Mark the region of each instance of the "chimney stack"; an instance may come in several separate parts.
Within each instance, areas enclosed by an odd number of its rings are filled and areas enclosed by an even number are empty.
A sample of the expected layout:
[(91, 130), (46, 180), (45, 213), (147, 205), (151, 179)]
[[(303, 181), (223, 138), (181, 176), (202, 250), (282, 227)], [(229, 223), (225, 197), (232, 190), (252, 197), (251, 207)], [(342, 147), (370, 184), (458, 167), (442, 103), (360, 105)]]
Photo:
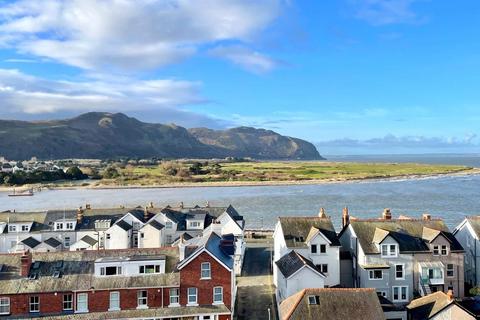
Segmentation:
[(152, 202), (150, 202), (149, 205), (150, 208), (154, 208), (154, 203)]
[(208, 208), (210, 207), (210, 205), (209, 201), (206, 201), (206, 203), (205, 207)]
[(24, 277), (28, 277), (32, 263), (32, 253), (28, 250), (24, 252), (20, 259), (21, 261), (21, 263), (20, 276)]
[(324, 208), (323, 207), (321, 208), (320, 209), (318, 216), (321, 218), (327, 218), (327, 216)]
[(82, 223), (83, 219), (84, 214), (83, 216), (84, 211), (83, 211), (82, 207), (79, 207), (77, 210), (77, 223), (80, 224)]
[(449, 301), (453, 301), (454, 299), (453, 289), (452, 291), (451, 289), (447, 291), (447, 296)]
[(389, 208), (385, 208), (382, 214), (382, 218), (385, 220), (390, 220), (392, 219), (392, 215), (390, 210)]
[(346, 207), (343, 209), (342, 216), (342, 227), (344, 227), (348, 225), (349, 223), (349, 216), (348, 207)]
[(86, 204), (86, 206), (85, 204), (86, 210), (90, 210), (91, 209), (91, 205), (90, 204)]
[(431, 219), (431, 214), (427, 213), (425, 213), (422, 215), (422, 219), (425, 221), (430, 221)]
[(180, 202), (179, 207), (183, 209), (184, 207), (184, 203), (182, 202)]

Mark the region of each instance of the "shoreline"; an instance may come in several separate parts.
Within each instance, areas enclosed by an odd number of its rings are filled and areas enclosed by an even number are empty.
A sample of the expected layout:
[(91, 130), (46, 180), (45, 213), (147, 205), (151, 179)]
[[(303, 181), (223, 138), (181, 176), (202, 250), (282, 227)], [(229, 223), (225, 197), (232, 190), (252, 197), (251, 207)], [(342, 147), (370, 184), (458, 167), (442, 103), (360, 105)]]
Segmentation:
[[(306, 185), (338, 184), (347, 183), (380, 182), (432, 179), (444, 177), (469, 176), (480, 175), (480, 168), (473, 168), (449, 173), (427, 174), (411, 174), (386, 177), (374, 177), (334, 179), (293, 180), (275, 181), (229, 181), (207, 182), (193, 182), (144, 185), (95, 185), (91, 184), (87, 185), (61, 185), (57, 186), (47, 185), (40, 185), (38, 184), (15, 187), (16, 190), (21, 191), (27, 190), (33, 188), (35, 189), (40, 188), (50, 190), (81, 190), (85, 189), (96, 190), (136, 189), (162, 189), (166, 188), (223, 187), (245, 187), (268, 186), (283, 186)], [(11, 192), (14, 187), (2, 187), (0, 189), (0, 193)]]

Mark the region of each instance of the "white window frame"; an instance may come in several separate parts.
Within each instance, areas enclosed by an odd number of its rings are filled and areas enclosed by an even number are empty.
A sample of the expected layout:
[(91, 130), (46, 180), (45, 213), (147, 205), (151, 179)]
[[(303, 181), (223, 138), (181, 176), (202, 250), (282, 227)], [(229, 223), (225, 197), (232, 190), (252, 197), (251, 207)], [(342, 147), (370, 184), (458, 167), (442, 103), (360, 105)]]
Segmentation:
[[(62, 304), (62, 310), (66, 311), (70, 311), (73, 310), (73, 294), (65, 294), (63, 295)], [(71, 307), (67, 307), (64, 305), (69, 304), (70, 306)], [(69, 297), (69, 300), (65, 298)]]
[[(369, 269), (368, 272), (369, 270), (368, 274), (369, 280), (377, 281), (378, 280), (383, 280), (383, 270), (381, 269)], [(375, 275), (376, 270), (377, 272), (379, 271), (381, 275), (381, 277), (380, 278), (376, 278)]]
[[(137, 309), (147, 309), (148, 307), (148, 291), (146, 290), (140, 290), (138, 291), (137, 292)], [(145, 296), (143, 296), (143, 293), (145, 293)]]
[(66, 222), (65, 227), (66, 230), (73, 230), (74, 228), (74, 223), (72, 222)]
[[(397, 264), (393, 265), (395, 266), (395, 279), (398, 280), (405, 280), (405, 264)], [(402, 270), (401, 269), (402, 275), (402, 277), (398, 277), (397, 274), (397, 266), (401, 266)]]
[(315, 305), (317, 304), (316, 299), (317, 298), (313, 295), (309, 295), (308, 297), (309, 305)]
[[(150, 264), (146, 265), (140, 265), (139, 268), (139, 274), (157, 274), (161, 273), (161, 269), (159, 264)], [(153, 267), (153, 272), (147, 272), (147, 267)]]
[[(392, 301), (395, 302), (408, 302), (408, 286), (392, 286)], [(405, 299), (401, 299), (402, 293), (402, 288), (405, 288)], [(395, 289), (398, 289), (398, 299), (395, 299)]]
[[(224, 304), (223, 299), (223, 287), (219, 286), (213, 288), (213, 304)], [(220, 295), (220, 300), (218, 300), (217, 301), (216, 296)], [(216, 292), (218, 288), (219, 289), (221, 290), (218, 292)]]
[[(310, 252), (312, 255), (316, 255), (319, 254), (318, 245), (316, 244), (311, 244), (310, 248)], [(315, 251), (314, 249), (315, 247)], [(316, 252), (313, 252), (314, 251)]]
[[(320, 264), (320, 269), (322, 273), (328, 275), (329, 270), (328, 265), (329, 264)], [(326, 271), (323, 270), (326, 268)]]
[[(455, 265), (452, 263), (447, 263), (446, 268), (446, 277), (449, 278), (453, 278), (455, 275)], [(450, 277), (448, 274), (449, 271), (453, 272), (452, 273), (452, 274)], [(452, 268), (453, 269), (449, 270), (448, 266), (452, 266)]]
[[(10, 313), (10, 297), (0, 297), (0, 315), (9, 315)], [(5, 309), (5, 311), (1, 311), (4, 309)]]
[[(103, 266), (101, 267), (100, 268), (100, 276), (110, 277), (113, 276), (118, 276), (122, 275), (122, 267), (120, 266)], [(106, 272), (106, 268), (116, 268), (116, 273), (111, 275), (107, 275)]]
[[(191, 288), (187, 288), (187, 306), (194, 306), (198, 305), (198, 289), (195, 287), (189, 287)], [(191, 301), (191, 298), (194, 298), (194, 301)]]
[(79, 313), (84, 313), (88, 312), (88, 293), (77, 293), (76, 302), (76, 312)]
[(69, 246), (70, 248), (71, 242), (71, 238), (70, 236), (66, 236), (65, 238), (64, 236), (64, 247), (68, 248)]
[[(448, 254), (448, 246), (446, 245), (441, 245), (440, 250), (440, 255), (445, 256), (449, 255)], [(443, 253), (444, 251), (445, 249), (445, 254)]]
[(165, 226), (166, 229), (173, 229), (173, 222), (169, 221), (166, 221)]
[(29, 226), (27, 225), (22, 225), (21, 227), (21, 231), (24, 232), (28, 232), (29, 230)]
[[(201, 265), (201, 278), (199, 279), (211, 279), (211, 266), (210, 262), (202, 262)], [(204, 272), (208, 272), (208, 275), (204, 275)], [(205, 269), (204, 267), (205, 265)], [(209, 268), (206, 268), (207, 267)]]
[(121, 310), (120, 305), (120, 292), (118, 291), (111, 291), (109, 294), (109, 307), (108, 311), (116, 311)]
[[(40, 311), (40, 296), (36, 295), (29, 297), (29, 312), (32, 313), (39, 313)], [(36, 306), (36, 310), (34, 310), (33, 311), (32, 306)], [(35, 297), (37, 301), (32, 302), (32, 298), (35, 299)]]
[(376, 291), (377, 295), (379, 295), (383, 297), (387, 298), (387, 290), (378, 290)]
[[(393, 258), (398, 257), (398, 245), (396, 244), (381, 244), (381, 248), (380, 246), (381, 252), (381, 257), (384, 258)], [(394, 249), (392, 252), (392, 247), (394, 247)], [(383, 249), (386, 248), (386, 250)]]
[[(327, 252), (327, 245), (325, 244), (320, 244), (318, 249), (319, 249), (318, 253), (321, 254), (326, 254)], [(324, 249), (323, 253), (322, 251), (322, 246)]]
[(17, 226), (15, 225), (9, 225), (8, 232), (17, 232)]
[(440, 246), (438, 245), (433, 245), (433, 249), (432, 251), (434, 256), (439, 256), (440, 254)]
[[(180, 304), (180, 289), (178, 288), (170, 288), (169, 293), (169, 302), (170, 302), (169, 306), (179, 306)], [(171, 294), (174, 293), (176, 294)]]

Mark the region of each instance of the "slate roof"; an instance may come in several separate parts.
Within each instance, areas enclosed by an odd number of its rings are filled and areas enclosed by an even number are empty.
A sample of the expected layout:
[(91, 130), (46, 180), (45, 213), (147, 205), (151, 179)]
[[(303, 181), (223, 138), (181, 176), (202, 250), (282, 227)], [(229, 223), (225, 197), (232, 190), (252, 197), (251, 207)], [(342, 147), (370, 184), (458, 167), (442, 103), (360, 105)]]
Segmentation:
[[(450, 300), (447, 294), (441, 291), (436, 292), (428, 295), (411, 301), (406, 307), (408, 309), (411, 316), (411, 320), (421, 320), (430, 319), (440, 312), (448, 306), (453, 303), (458, 305), (455, 300)], [(463, 309), (465, 307), (459, 306)]]
[(151, 221), (147, 223), (149, 225), (153, 227), (158, 230), (162, 230), (164, 227), (164, 225), (160, 223), (156, 220), (151, 220)]
[(292, 250), (277, 261), (275, 263), (278, 267), (280, 271), (284, 276), (286, 278), (288, 278), (303, 267), (308, 266), (320, 274), (325, 277), (317, 268), (312, 261), (304, 257), (300, 254), (294, 250)]
[[(354, 230), (365, 254), (378, 254), (379, 252), (374, 241), (381, 238), (385, 238), (385, 232), (397, 241), (399, 245), (400, 252), (422, 252), (429, 251), (427, 243), (431, 241), (431, 235), (437, 231), (444, 236), (451, 243), (451, 251), (463, 251), (463, 247), (460, 244), (450, 232), (443, 220), (439, 219), (424, 220), (422, 219), (393, 219), (389, 220), (379, 219), (350, 219), (350, 225)], [(428, 239), (423, 239), (424, 231)]]
[(116, 225), (117, 225), (124, 230), (127, 231), (133, 228), (132, 225), (129, 224), (123, 220), (121, 220), (116, 223)]
[(90, 245), (90, 246), (94, 246), (98, 241), (88, 235), (86, 235), (80, 239), (82, 241)]
[[(291, 296), (283, 301), (280, 305), (280, 319), (285, 320), (343, 320), (347, 319), (366, 320), (384, 320), (385, 318), (378, 298), (374, 288), (348, 289), (344, 288), (323, 288), (321, 289), (305, 289)], [(309, 304), (309, 296), (313, 296), (316, 302), (315, 304)]]
[(32, 237), (29, 237), (25, 239), (20, 242), (31, 248), (34, 248), (40, 244), (41, 242)]
[(282, 228), (287, 247), (299, 247), (306, 246), (305, 242), (312, 227), (317, 229), (330, 241), (332, 246), (340, 246), (339, 240), (332, 222), (330, 218), (310, 217), (278, 217)]
[(204, 236), (194, 238), (186, 242), (185, 255), (186, 258), (179, 264), (178, 268), (181, 268), (189, 262), (191, 258), (204, 249), (206, 250), (226, 266), (231, 269), (233, 269), (234, 263), (233, 258), (222, 251), (221, 242), (222, 238), (214, 232), (209, 233), (202, 235)]
[[(0, 265), (5, 265), (0, 273), (0, 287), (3, 294), (23, 294), (43, 292), (57, 292), (77, 290), (104, 289), (138, 288), (166, 286), (179, 286), (179, 273), (174, 271), (178, 258), (178, 248), (167, 247), (169, 248), (151, 248), (115, 250), (93, 250), (50, 252), (46, 253), (34, 252), (32, 256), (32, 262), (39, 262), (39, 268), (35, 272), (39, 274), (37, 280), (30, 280), (19, 275), (21, 254), (0, 254)], [(166, 274), (154, 274), (146, 276), (132, 276), (94, 277), (94, 263), (97, 259), (106, 257), (113, 258), (117, 257), (143, 256), (147, 259), (151, 256), (166, 255)], [(54, 271), (59, 269), (58, 261), (63, 261), (60, 269), (62, 277), (56, 278), (52, 276)]]
[(44, 241), (43, 242), (52, 247), (55, 248), (61, 245), (62, 243), (60, 241), (53, 237), (50, 238)]

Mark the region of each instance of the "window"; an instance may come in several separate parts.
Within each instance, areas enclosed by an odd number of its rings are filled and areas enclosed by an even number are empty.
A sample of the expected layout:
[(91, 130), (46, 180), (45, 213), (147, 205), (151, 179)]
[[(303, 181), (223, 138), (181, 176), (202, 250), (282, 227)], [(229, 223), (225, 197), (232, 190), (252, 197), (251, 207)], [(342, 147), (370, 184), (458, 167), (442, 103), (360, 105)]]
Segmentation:
[(120, 293), (118, 292), (110, 292), (110, 298), (109, 311), (114, 310), (120, 310)]
[(321, 272), (325, 274), (329, 273), (328, 272), (328, 264), (318, 264), (320, 265), (316, 265), (317, 269)]
[(56, 225), (56, 230), (63, 230), (63, 223), (61, 222), (57, 222)]
[(170, 291), (170, 305), (179, 305), (179, 288), (171, 288)]
[(381, 247), (381, 256), (384, 257), (396, 257), (397, 255), (397, 245), (395, 244), (382, 244)]
[(325, 244), (321, 244), (320, 247), (320, 253), (326, 253), (326, 245)]
[(441, 248), (441, 255), (442, 255), (444, 256), (448, 254), (447, 245), (442, 245)]
[(172, 229), (173, 227), (173, 223), (171, 221), (167, 221), (165, 225), (166, 229)]
[(433, 255), (435, 255), (435, 256), (439, 255), (439, 247), (438, 245), (434, 245), (433, 248)]
[(39, 312), (40, 310), (40, 300), (39, 296), (32, 296), (30, 297), (29, 306), (29, 311), (32, 312)]
[(73, 230), (74, 228), (74, 223), (72, 222), (67, 222), (66, 225), (66, 229), (69, 230)]
[(69, 310), (73, 310), (73, 295), (71, 294), (64, 294), (63, 297), (63, 310), (67, 311)]
[(100, 275), (105, 276), (121, 275), (122, 274), (122, 270), (121, 266), (108, 266), (106, 267), (101, 267), (100, 270)]
[(142, 274), (159, 273), (160, 273), (160, 265), (145, 265), (143, 266), (139, 266), (139, 273)]
[(197, 304), (197, 288), (188, 288), (188, 300), (187, 300), (189, 305), (193, 304)]
[(312, 254), (316, 254), (317, 252), (317, 246), (316, 244), (312, 244), (311, 247), (311, 252)]
[(447, 264), (447, 277), (453, 277), (454, 275), (454, 265), (452, 264)]
[(27, 225), (22, 225), (21, 227), (23, 232), (28, 232), (29, 230), (29, 226)]
[(373, 269), (375, 270), (369, 270), (369, 279), (372, 280), (379, 280), (383, 279), (383, 274), (382, 270), (378, 269)]
[(387, 297), (387, 291), (383, 290), (379, 290), (375, 293), (377, 293), (377, 296), (386, 297)]
[(398, 279), (404, 279), (404, 265), (402, 264), (398, 264), (396, 265), (395, 266), (395, 278)]
[(88, 312), (88, 294), (86, 293), (81, 293), (77, 294), (77, 312)]
[(10, 225), (9, 228), (9, 232), (16, 232), (17, 228), (16, 230), (16, 225)]
[(213, 292), (213, 303), (216, 304), (222, 304), (223, 302), (223, 287), (214, 287)]
[(71, 241), (70, 237), (65, 237), (64, 240), (64, 247), (69, 247), (70, 245), (70, 241)]
[(10, 298), (8, 297), (1, 297), (0, 300), (0, 315), (6, 315), (10, 314)]
[(111, 236), (108, 232), (106, 235), (106, 239), (109, 240), (111, 239)]
[(190, 227), (194, 227), (195, 228), (200, 227), (200, 222), (194, 221), (192, 222), (190, 222)]
[(406, 286), (394, 286), (393, 289), (393, 299), (394, 303), (395, 301), (400, 302), (409, 300), (408, 299), (408, 287)]
[(166, 238), (166, 242), (167, 244), (171, 244), (172, 242), (172, 235), (167, 235)]
[(137, 292), (137, 302), (138, 308), (147, 308), (148, 306), (148, 298), (147, 291), (145, 290), (141, 290)]
[(309, 297), (308, 295), (308, 300), (310, 305), (314, 305), (317, 304), (316, 299), (316, 297), (312, 295), (310, 295)]
[(210, 264), (209, 262), (205, 262), (201, 264), (201, 279), (207, 279), (211, 278), (211, 269)]

